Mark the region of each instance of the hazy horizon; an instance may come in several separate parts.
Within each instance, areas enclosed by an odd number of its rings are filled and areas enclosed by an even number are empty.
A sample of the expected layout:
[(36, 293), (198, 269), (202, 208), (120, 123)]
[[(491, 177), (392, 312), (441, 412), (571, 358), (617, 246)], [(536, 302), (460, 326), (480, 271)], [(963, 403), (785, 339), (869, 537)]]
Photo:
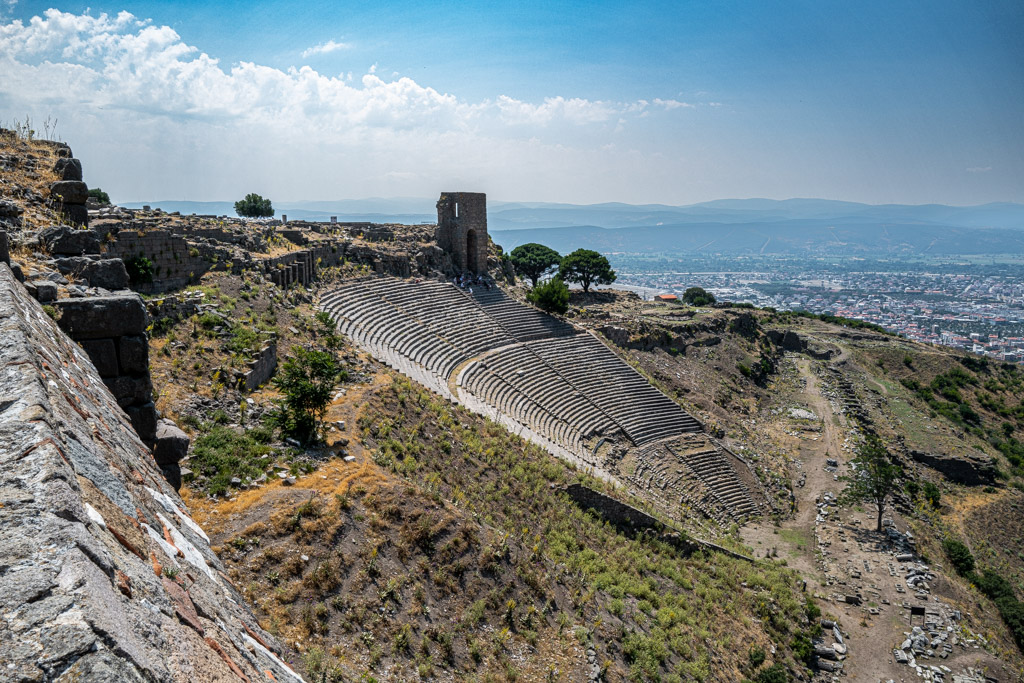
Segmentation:
[(0, 126), (29, 118), (41, 135), (48, 117), (84, 164), (86, 182), (119, 197), (184, 197), (209, 202), (256, 192), (286, 204), (284, 197), (431, 197), (441, 190), (482, 191), (493, 197), (528, 197), (535, 202), (662, 204), (678, 207), (728, 197), (772, 198), (819, 197), (874, 204), (939, 204), (961, 206), (1024, 200), (1024, 94), (1024, 5), (1015, 1), (908, 3), (797, 2), (775, 7), (754, 2), (700, 3), (524, 2), (509, 8), (454, 1), (429, 6), (405, 0), (378, 6), (311, 6), (284, 0), (256, 4), (127, 0), (94, 3), (0, 0)]

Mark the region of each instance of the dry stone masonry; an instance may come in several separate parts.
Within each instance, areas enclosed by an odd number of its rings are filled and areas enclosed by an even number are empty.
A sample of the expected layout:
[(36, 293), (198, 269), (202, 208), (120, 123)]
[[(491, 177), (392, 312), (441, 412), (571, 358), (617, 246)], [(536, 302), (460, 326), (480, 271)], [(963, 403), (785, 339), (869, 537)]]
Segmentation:
[(444, 192), (437, 203), (438, 219), (437, 223), (436, 240), (441, 248), (452, 255), (453, 260), (458, 270), (481, 274), (487, 272), (488, 241), (486, 207), (486, 195), (482, 193), (456, 192)]
[[(88, 681), (92, 683), (302, 680), (279, 658), (280, 646), (263, 630), (227, 578), (202, 529), (189, 516), (90, 359), (57, 326), (14, 277), (8, 266), (0, 264), (0, 457), (0, 681)], [(135, 325), (124, 325), (122, 332), (135, 332)]]

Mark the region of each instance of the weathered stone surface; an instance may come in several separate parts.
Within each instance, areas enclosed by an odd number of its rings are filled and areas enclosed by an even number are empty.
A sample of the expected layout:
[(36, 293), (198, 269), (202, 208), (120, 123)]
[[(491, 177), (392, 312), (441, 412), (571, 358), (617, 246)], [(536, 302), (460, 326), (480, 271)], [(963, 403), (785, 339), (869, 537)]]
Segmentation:
[(151, 443), (155, 440), (158, 420), (155, 405), (152, 401), (141, 405), (131, 406), (123, 409), (129, 418), (132, 426), (141, 439), (146, 443)]
[(75, 339), (92, 339), (118, 337), (143, 334), (148, 324), (148, 315), (141, 297), (133, 293), (127, 293), (101, 297), (60, 300), (55, 304), (61, 313), (59, 321), (60, 327)]
[(949, 479), (954, 482), (970, 486), (981, 486), (994, 484), (996, 480), (996, 467), (991, 458), (984, 454), (978, 452), (953, 455), (947, 454), (932, 454), (915, 451), (910, 452), (912, 459), (940, 472)]
[(138, 377), (126, 375), (122, 375), (111, 378), (104, 378), (104, 382), (121, 407), (126, 407), (134, 405), (141, 405), (152, 399), (152, 383), (148, 375)]
[(35, 288), (34, 297), (41, 303), (49, 303), (55, 301), (58, 296), (58, 288), (56, 283), (43, 280), (34, 282)]
[[(274, 650), (281, 651), (272, 636), (263, 632), (235, 589), (222, 576), (223, 569), (199, 526), (191, 518), (109, 392), (85, 352), (67, 338), (14, 278), (7, 265), (0, 265), (0, 444), (0, 576), (0, 679), (15, 681), (171, 681), (183, 683), (204, 680), (294, 681), (298, 679), (271, 651), (249, 646), (253, 632)], [(154, 564), (189, 576), (188, 593), (168, 586), (154, 570)], [(198, 622), (218, 648), (209, 645), (186, 621)]]
[(156, 442), (153, 449), (153, 454), (157, 464), (163, 466), (178, 463), (187, 455), (190, 442), (190, 437), (186, 434), (172, 421), (166, 419), (162, 419), (158, 422), (156, 434)]
[(8, 200), (0, 200), (0, 219), (5, 218), (15, 218), (21, 215), (23, 211), (15, 202)]
[[(80, 226), (87, 226), (89, 221), (88, 208), (83, 204), (63, 204), (60, 210), (66, 221), (73, 225)], [(94, 252), (86, 252), (89, 253), (96, 253)]]
[(123, 336), (119, 342), (119, 353), (121, 372), (127, 374), (148, 374), (149, 370), (148, 349), (148, 342), (145, 336), (139, 335)]
[(96, 234), (88, 230), (77, 229), (66, 225), (50, 226), (41, 231), (38, 236), (41, 244), (53, 255), (68, 255), (99, 254), (101, 248)]
[(87, 354), (102, 378), (116, 377), (119, 373), (116, 347), (113, 339), (103, 339), (101, 340), (83, 340), (80, 344)]
[(51, 196), (60, 200), (65, 204), (85, 204), (88, 198), (88, 188), (86, 184), (80, 180), (61, 180), (50, 185)]
[(54, 169), (61, 178), (61, 180), (68, 181), (83, 181), (82, 165), (80, 160), (75, 158), (60, 158), (56, 163)]
[(121, 259), (92, 259), (79, 256), (56, 259), (56, 265), (59, 271), (65, 275), (69, 274), (87, 281), (90, 287), (100, 287), (110, 290), (119, 290), (128, 288), (129, 280), (125, 266)]

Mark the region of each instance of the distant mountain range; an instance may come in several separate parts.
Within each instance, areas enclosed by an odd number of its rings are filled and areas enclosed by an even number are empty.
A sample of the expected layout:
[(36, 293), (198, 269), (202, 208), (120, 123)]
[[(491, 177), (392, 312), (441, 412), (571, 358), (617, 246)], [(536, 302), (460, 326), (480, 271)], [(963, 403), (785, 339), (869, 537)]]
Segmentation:
[[(941, 205), (876, 205), (820, 199), (725, 199), (684, 206), (607, 203), (591, 205), (490, 201), (488, 207), (488, 227), (495, 241), (508, 249), (527, 242), (542, 242), (563, 253), (582, 246), (605, 252), (651, 253), (828, 253), (912, 255), (941, 255), (994, 253), (1024, 253), (1024, 203), (994, 203), (965, 207)], [(277, 213), (295, 219), (327, 221), (332, 214), (342, 221), (433, 223), (436, 219), (435, 200), (418, 198), (376, 198), (355, 200), (293, 202), (276, 205)], [(146, 204), (186, 214), (234, 215), (232, 202), (151, 201)], [(124, 206), (139, 207), (144, 203), (131, 203)]]

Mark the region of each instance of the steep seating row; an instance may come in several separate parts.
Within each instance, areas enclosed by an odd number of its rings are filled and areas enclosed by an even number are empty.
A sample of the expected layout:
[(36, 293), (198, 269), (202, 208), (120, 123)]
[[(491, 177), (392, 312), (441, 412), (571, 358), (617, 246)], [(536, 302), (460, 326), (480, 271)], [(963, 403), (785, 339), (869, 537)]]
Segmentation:
[(611, 436), (620, 431), (615, 422), (578, 391), (550, 366), (542, 361), (524, 344), (501, 348), (469, 366), (461, 379), (462, 386), (486, 402), (508, 411), (518, 419), (531, 418), (531, 414), (516, 407), (524, 401), (543, 408), (545, 415), (551, 417), (557, 426), (553, 431), (544, 421), (525, 422), (536, 427), (540, 433), (572, 450), (582, 449), (582, 441), (595, 436)]
[(527, 341), (551, 337), (572, 335), (577, 331), (573, 326), (553, 316), (548, 315), (534, 308), (522, 304), (506, 294), (503, 290), (497, 288), (487, 289), (476, 286), (469, 295), (486, 314), (496, 322), (507, 333), (520, 341)]
[(702, 428), (700, 423), (677, 404), (655, 388), (642, 376), (591, 335), (581, 333), (572, 336), (538, 340), (527, 344), (539, 357), (558, 372), (584, 396), (621, 426), (634, 445), (641, 445), (686, 432), (698, 431)]
[(726, 509), (728, 509), (734, 518), (738, 519), (759, 514), (759, 508), (751, 496), (746, 486), (742, 483), (727, 454), (714, 447), (678, 456), (680, 461), (686, 464), (714, 494)]

